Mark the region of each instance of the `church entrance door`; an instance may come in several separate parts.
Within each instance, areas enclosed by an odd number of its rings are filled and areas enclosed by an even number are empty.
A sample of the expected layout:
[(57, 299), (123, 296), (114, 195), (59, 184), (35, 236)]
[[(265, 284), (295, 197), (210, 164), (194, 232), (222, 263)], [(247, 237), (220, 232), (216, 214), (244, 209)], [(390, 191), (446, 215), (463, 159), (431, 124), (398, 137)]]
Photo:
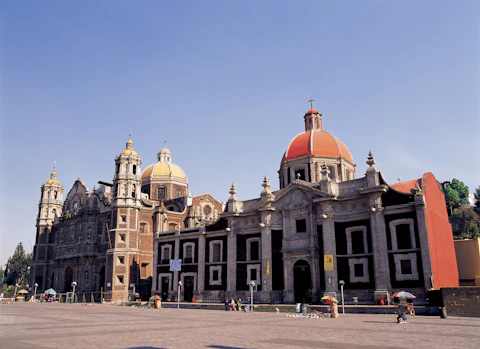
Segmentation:
[(71, 267), (67, 267), (67, 268), (65, 272), (65, 280), (64, 291), (67, 292), (71, 290), (72, 288), (71, 284), (73, 281), (73, 270)]
[(193, 297), (194, 285), (194, 277), (192, 276), (185, 276), (184, 279), (184, 301), (191, 302)]
[(169, 278), (167, 277), (162, 277), (161, 280), (161, 296), (163, 301), (167, 301), (170, 287), (169, 289)]
[(310, 288), (311, 290), (311, 270), (310, 266), (307, 261), (302, 260), (298, 260), (294, 265), (294, 284), (295, 298), (295, 302), (300, 303), (300, 302), (305, 303), (310, 303), (311, 301)]

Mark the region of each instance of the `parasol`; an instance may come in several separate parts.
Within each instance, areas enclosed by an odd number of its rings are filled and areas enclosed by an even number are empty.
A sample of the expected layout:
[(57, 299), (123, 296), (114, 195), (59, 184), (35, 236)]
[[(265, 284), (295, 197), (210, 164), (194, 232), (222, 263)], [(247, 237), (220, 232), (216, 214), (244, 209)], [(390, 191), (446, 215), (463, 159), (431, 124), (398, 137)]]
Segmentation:
[(333, 302), (338, 303), (338, 301), (335, 297), (327, 295), (328, 296), (323, 296), (321, 299), (324, 303), (329, 304)]
[(18, 294), (28, 294), (28, 291), (24, 289), (23, 289), (19, 291), (18, 290)]
[(55, 295), (58, 293), (52, 288), (45, 290), (45, 292), (43, 293), (50, 295)]
[(155, 295), (151, 297), (150, 296), (150, 300), (160, 300), (161, 299), (160, 296), (156, 295)]
[(400, 298), (413, 299), (417, 297), (408, 292), (404, 291), (399, 291), (401, 292), (397, 292), (392, 295), (392, 298)]

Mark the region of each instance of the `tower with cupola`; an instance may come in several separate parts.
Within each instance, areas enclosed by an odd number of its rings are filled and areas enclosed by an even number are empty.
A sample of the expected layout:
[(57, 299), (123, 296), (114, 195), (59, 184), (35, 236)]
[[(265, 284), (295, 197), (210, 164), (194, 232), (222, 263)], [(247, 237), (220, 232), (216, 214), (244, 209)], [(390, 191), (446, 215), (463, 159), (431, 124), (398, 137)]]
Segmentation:
[(36, 221), (36, 237), (30, 274), (30, 282), (33, 287), (37, 282), (39, 291), (51, 286), (52, 280), (48, 281), (48, 265), (54, 253), (55, 239), (55, 232), (51, 229), (56, 218), (62, 216), (62, 200), (64, 188), (62, 184), (57, 179), (55, 167), (49, 179), (41, 187), (41, 195), (39, 203), (39, 209)]
[(133, 148), (133, 142), (130, 137), (126, 144), (126, 148), (115, 158), (115, 171), (113, 185), (113, 195), (111, 225), (109, 232), (111, 241), (110, 249), (107, 251), (106, 272), (106, 291), (111, 293), (113, 298), (121, 298), (124, 293), (126, 288), (128, 289), (130, 284), (135, 284), (138, 290), (139, 276), (139, 268), (141, 257), (139, 225), (139, 219), (141, 204), (141, 171), (142, 161), (141, 157)]

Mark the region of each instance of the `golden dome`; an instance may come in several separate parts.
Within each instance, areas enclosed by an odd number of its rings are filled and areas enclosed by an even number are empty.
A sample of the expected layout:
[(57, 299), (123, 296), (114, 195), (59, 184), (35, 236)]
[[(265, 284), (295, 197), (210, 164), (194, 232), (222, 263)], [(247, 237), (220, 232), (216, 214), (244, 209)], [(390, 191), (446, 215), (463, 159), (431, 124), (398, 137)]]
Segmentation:
[(138, 156), (138, 153), (132, 149), (126, 149), (120, 154), (123, 156), (128, 156), (132, 155), (134, 156)]
[(169, 178), (177, 179), (181, 179), (185, 180), (186, 176), (183, 170), (177, 165), (173, 163), (167, 162), (158, 162), (155, 164), (153, 164), (147, 167), (142, 174), (142, 181), (156, 179), (171, 179)]
[(45, 184), (50, 185), (61, 185), (61, 184), (56, 178), (56, 173), (54, 170), (51, 174), (51, 178), (48, 180), (47, 180)]
[(134, 144), (130, 137), (129, 139), (126, 143), (126, 149), (121, 152), (120, 156), (139, 156), (137, 152), (133, 150), (133, 146)]

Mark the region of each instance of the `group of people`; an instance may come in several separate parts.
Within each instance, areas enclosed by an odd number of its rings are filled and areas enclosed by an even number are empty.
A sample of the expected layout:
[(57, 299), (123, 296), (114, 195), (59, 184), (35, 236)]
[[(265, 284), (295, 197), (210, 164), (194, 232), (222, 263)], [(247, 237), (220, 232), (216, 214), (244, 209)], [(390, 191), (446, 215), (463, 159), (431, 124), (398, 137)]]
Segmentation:
[(224, 301), (225, 307), (225, 311), (246, 311), (245, 307), (242, 308), (242, 300), (239, 298), (236, 302), (235, 300), (232, 296), (231, 298), (226, 297)]

